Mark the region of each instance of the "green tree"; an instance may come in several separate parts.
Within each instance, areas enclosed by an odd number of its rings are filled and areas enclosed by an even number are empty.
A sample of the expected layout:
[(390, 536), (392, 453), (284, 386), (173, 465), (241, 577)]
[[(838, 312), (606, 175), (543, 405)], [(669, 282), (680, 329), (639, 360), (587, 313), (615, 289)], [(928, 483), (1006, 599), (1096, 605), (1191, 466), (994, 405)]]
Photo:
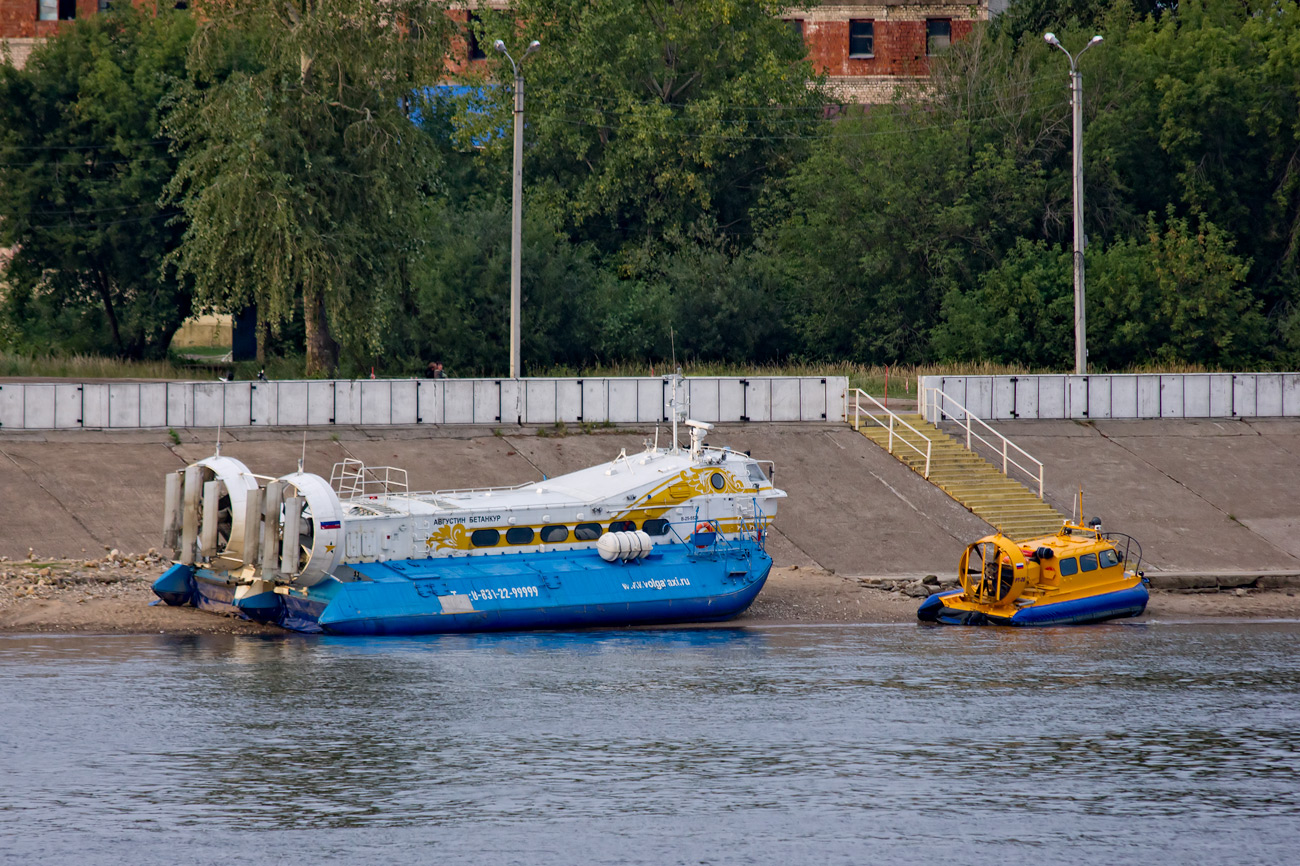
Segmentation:
[(1040, 39), (1045, 32), (1056, 30), (1097, 30), (1116, 8), (1139, 17), (1151, 16), (1158, 17), (1168, 12), (1176, 11), (1178, 0), (1013, 0), (1003, 12), (992, 20), (992, 25), (998, 32), (1007, 34), (1014, 39)]
[(203, 23), (190, 55), (191, 86), (166, 120), (166, 128), (177, 139), (183, 158), (168, 191), (190, 222), (174, 261), (179, 273), (193, 279), (198, 300), (206, 306), (235, 311), (255, 302), (260, 319), (274, 331), (301, 310), (305, 327), (308, 375), (334, 372), (341, 343), (356, 367), (379, 351), (399, 311), (423, 199), (438, 185), (439, 152), (430, 136), (418, 133), (410, 118), (422, 88), (441, 78), (448, 45), (445, 5), (418, 0), (296, 0), (272, 5), (258, 0), (224, 0), (203, 5)]
[(1163, 225), (1149, 215), (1144, 237), (1122, 240), (1097, 254), (1088, 256), (1089, 354), (1100, 364), (1113, 370), (1144, 363), (1194, 363), (1224, 368), (1241, 368), (1257, 361), (1266, 338), (1265, 320), (1247, 278), (1252, 264), (1233, 252), (1233, 239), (1206, 219), (1175, 217), (1172, 205)]
[[(1164, 224), (1148, 216), (1143, 237), (1122, 238), (1107, 247), (1089, 246), (1086, 255), (1087, 340), (1090, 363), (1100, 369), (1125, 369), (1147, 364), (1193, 363), (1230, 368), (1243, 366), (1257, 358), (1266, 336), (1264, 319), (1247, 281), (1250, 263), (1233, 253), (1231, 237), (1207, 221), (1177, 217), (1171, 208)], [(1074, 354), (1072, 253), (1068, 246), (1021, 241), (994, 267), (981, 274), (976, 291), (951, 293), (944, 300), (943, 320), (934, 332), (934, 345), (941, 358), (1023, 364), (1037, 368), (1069, 368)]]
[[(1088, 123), (1085, 142), (1089, 232), (1099, 231), (1107, 244), (1126, 238), (1146, 241), (1148, 213), (1165, 214), (1169, 206), (1194, 225), (1206, 221), (1230, 239), (1234, 254), (1251, 263), (1247, 286), (1268, 321), (1264, 342), (1256, 342), (1253, 363), (1294, 364), (1300, 357), (1299, 346), (1285, 337), (1295, 329), (1300, 300), (1300, 180), (1296, 159), (1300, 130), (1300, 81), (1294, 73), (1300, 62), (1300, 11), (1295, 4), (1228, 0), (1191, 0), (1157, 19), (1137, 19), (1113, 9), (1105, 21), (1106, 45), (1091, 54), (1088, 99), (1099, 107)], [(1192, 362), (1213, 363), (1209, 359), (1186, 358)]]
[(932, 357), (931, 337), (944, 297), (973, 290), (981, 273), (998, 262), (1020, 237), (1053, 239), (1061, 220), (1045, 218), (1061, 208), (1043, 163), (1061, 146), (1059, 125), (1049, 117), (1050, 98), (1037, 83), (1044, 54), (1016, 56), (1009, 38), (994, 39), (982, 28), (957, 44), (936, 69), (930, 94), (901, 94), (896, 102), (843, 118), (769, 201), (767, 237), (784, 279), (787, 314), (808, 357), (880, 363), (924, 361)]
[[(553, 210), (576, 238), (595, 242), (603, 253), (626, 251), (634, 260), (637, 248), (712, 225), (730, 237), (748, 238), (751, 210), (766, 182), (791, 170), (809, 138), (820, 134), (825, 100), (798, 36), (779, 17), (783, 4), (769, 0), (637, 0), (517, 0), (508, 14), (487, 20), (483, 41), (501, 35), (513, 48), (537, 37), (542, 49), (525, 62), (530, 146), (525, 163), (530, 206)], [(486, 123), (509, 125), (510, 89), (500, 88), (497, 110)], [(511, 82), (510, 64), (494, 53), (498, 80)]]
[(934, 349), (940, 358), (966, 361), (988, 361), (1025, 365), (1036, 369), (1066, 368), (1074, 358), (1074, 306), (1072, 286), (1072, 252), (1067, 248), (1021, 239), (996, 265), (980, 275), (977, 290), (969, 292), (951, 291), (943, 301), (942, 320), (933, 331)]
[[(459, 202), (441, 201), (426, 209), (420, 234), (426, 240), (412, 264), (412, 272), (404, 305), (410, 314), (395, 322), (388, 339), (390, 353), (406, 370), (420, 370), (429, 360), (439, 360), (456, 375), (501, 374), (506, 370), (508, 355), (511, 226), (509, 202), (484, 196)], [(596, 264), (591, 247), (572, 243), (545, 220), (545, 214), (528, 214), (524, 224), (522, 259), (522, 347), (526, 371), (557, 364), (578, 365), (588, 362), (599, 349), (592, 327), (602, 308), (617, 291), (617, 279)]]
[(2, 275), (6, 285), (0, 305), (1, 341), (18, 350), (60, 350), (111, 354), (132, 358), (156, 358), (165, 354), (173, 334), (191, 310), (190, 293), (184, 281), (163, 275), (162, 261), (181, 236), (174, 209), (162, 208), (157, 200), (176, 167), (160, 129), (160, 102), (175, 91), (184, 75), (185, 54), (194, 28), (188, 13), (145, 14), (128, 5), (77, 22), (37, 48), (22, 70), (0, 63), (0, 245), (18, 247)]

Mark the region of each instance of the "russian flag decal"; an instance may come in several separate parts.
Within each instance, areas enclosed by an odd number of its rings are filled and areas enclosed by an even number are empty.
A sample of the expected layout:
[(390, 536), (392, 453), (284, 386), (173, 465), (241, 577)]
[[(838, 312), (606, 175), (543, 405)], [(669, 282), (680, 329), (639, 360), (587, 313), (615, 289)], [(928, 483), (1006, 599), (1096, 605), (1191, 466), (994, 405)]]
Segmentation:
[(320, 525), (322, 530), (328, 530), (332, 529), (336, 530), (340, 528), (340, 521), (336, 520), (331, 521), (322, 521)]

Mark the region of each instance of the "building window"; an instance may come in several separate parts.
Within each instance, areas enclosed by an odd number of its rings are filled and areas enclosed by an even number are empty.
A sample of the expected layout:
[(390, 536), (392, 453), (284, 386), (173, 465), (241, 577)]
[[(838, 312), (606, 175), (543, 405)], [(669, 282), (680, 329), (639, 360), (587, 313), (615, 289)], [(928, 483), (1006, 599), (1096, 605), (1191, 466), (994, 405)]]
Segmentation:
[(850, 20), (849, 25), (849, 56), (853, 58), (865, 58), (874, 56), (874, 22), (867, 20)]
[(467, 57), (470, 61), (486, 58), (486, 53), (479, 43), (478, 32), (481, 26), (481, 19), (477, 13), (472, 11), (467, 14), (466, 29)]
[(801, 39), (803, 38), (804, 32), (804, 21), (801, 19), (787, 19), (786, 22), (791, 31)]
[(98, 0), (97, 7), (97, 11), (101, 13), (108, 12), (110, 5), (110, 0)]
[(76, 7), (75, 0), (38, 0), (38, 19), (43, 21), (66, 20), (73, 20), (76, 16)]
[(951, 19), (928, 19), (927, 24), (927, 55), (937, 55), (945, 52), (951, 44)]

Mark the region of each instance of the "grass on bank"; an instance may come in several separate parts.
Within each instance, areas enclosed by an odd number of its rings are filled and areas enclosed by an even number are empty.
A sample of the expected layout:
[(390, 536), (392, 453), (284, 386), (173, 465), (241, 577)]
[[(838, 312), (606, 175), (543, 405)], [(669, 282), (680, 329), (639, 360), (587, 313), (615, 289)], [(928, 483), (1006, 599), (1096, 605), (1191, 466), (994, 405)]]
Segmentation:
[[(226, 350), (185, 350), (186, 355), (203, 354), (205, 358), (174, 356), (158, 361), (131, 361), (101, 356), (26, 356), (0, 352), (0, 378), (34, 378), (84, 380), (102, 379), (211, 381), (232, 375), (237, 380), (253, 380), (263, 367), (256, 362), (226, 362), (221, 360)], [(680, 365), (685, 376), (847, 376), (851, 385), (876, 396), (883, 395), (887, 378), (889, 397), (914, 397), (919, 375), (1004, 375), (1066, 372), (1058, 370), (1037, 370), (1022, 366), (983, 363), (882, 366), (847, 363), (735, 364), (716, 362), (687, 362)], [(660, 376), (672, 372), (670, 364), (630, 363), (581, 368), (565, 367), (526, 369), (526, 375), (542, 377), (631, 377)], [(264, 372), (269, 379), (301, 379), (305, 378), (302, 357), (274, 357), (267, 361)], [(1164, 373), (1208, 372), (1205, 368), (1189, 365), (1166, 365), (1140, 368), (1117, 372)], [(384, 374), (379, 378), (410, 378), (420, 375), (414, 370), (405, 374)], [(479, 371), (463, 372), (450, 370), (452, 376), (474, 377)]]

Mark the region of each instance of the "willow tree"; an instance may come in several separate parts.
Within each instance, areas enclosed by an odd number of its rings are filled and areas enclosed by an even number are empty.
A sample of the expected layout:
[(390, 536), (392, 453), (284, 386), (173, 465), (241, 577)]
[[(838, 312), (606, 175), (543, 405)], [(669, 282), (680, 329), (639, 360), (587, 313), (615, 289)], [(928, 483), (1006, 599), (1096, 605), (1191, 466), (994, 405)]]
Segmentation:
[(255, 303), (262, 323), (274, 333), (301, 311), (305, 325), (307, 375), (333, 374), (341, 345), (358, 359), (375, 352), (398, 306), (397, 299), (422, 195), (436, 183), (437, 151), (410, 121), (419, 92), (443, 76), (449, 26), (444, 4), (422, 0), (285, 0), (212, 0), (202, 5), (189, 59), (190, 83), (165, 122), (183, 157), (167, 193), (184, 211), (189, 226), (172, 262), (180, 273), (193, 279), (198, 305), (234, 311)]

